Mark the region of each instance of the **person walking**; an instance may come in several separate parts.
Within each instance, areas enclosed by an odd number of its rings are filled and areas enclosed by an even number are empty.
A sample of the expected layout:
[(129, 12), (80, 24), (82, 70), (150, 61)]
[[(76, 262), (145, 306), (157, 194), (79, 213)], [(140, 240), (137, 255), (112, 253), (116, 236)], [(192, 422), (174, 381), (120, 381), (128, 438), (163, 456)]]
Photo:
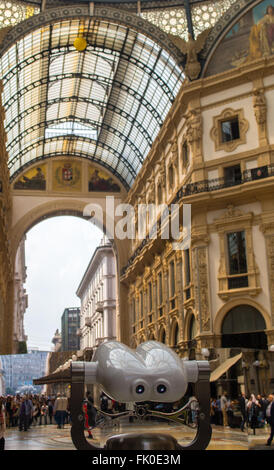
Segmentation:
[(240, 410), (242, 417), (242, 419), (240, 427), (241, 431), (244, 432), (245, 422), (246, 424), (247, 418), (247, 411), (246, 404), (247, 406), (247, 401), (245, 393), (242, 393), (239, 399), (239, 404)]
[(85, 427), (88, 432), (88, 438), (93, 440), (93, 436), (91, 430), (95, 427), (96, 423), (95, 420), (97, 412), (96, 408), (94, 406), (94, 401), (90, 393), (91, 392), (87, 392), (87, 397), (83, 405), (83, 410), (85, 414)]
[(48, 406), (48, 412), (49, 420), (49, 424), (52, 424), (53, 410), (53, 404), (51, 399), (49, 399), (47, 404)]
[(258, 415), (260, 406), (259, 403), (254, 394), (251, 394), (251, 396), (248, 402), (247, 406), (249, 417), (249, 421), (251, 429), (253, 429), (253, 435), (257, 434), (256, 433), (256, 429), (258, 425)]
[(67, 397), (63, 395), (60, 393), (58, 393), (57, 398), (54, 405), (53, 414), (57, 423), (57, 428), (59, 429), (64, 428), (65, 418), (67, 413), (68, 401)]
[(32, 401), (26, 396), (23, 396), (21, 404), (19, 414), (19, 431), (22, 431), (24, 426), (24, 432), (28, 431), (32, 415), (33, 407)]
[(267, 441), (266, 445), (269, 446), (271, 445), (274, 435), (274, 394), (270, 394), (268, 397), (268, 403), (266, 409), (266, 418), (267, 422), (270, 426), (270, 435)]
[(5, 413), (4, 400), (1, 396), (0, 399), (0, 451), (4, 451), (5, 449), (5, 434), (6, 426)]
[(195, 426), (197, 425), (197, 419), (198, 415), (199, 405), (198, 401), (195, 396), (193, 396), (188, 400), (190, 401), (191, 419), (192, 425)]
[(224, 392), (221, 397), (220, 402), (221, 409), (223, 420), (223, 426), (228, 427), (228, 421), (227, 410), (227, 406), (228, 402), (226, 392)]

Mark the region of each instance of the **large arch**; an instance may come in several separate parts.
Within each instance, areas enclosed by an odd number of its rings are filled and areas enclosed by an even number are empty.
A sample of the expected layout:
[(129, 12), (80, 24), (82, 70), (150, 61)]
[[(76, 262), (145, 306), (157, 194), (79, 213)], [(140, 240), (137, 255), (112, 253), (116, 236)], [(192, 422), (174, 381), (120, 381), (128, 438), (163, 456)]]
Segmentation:
[[(36, 203), (26, 209), (23, 214), (18, 213), (14, 214), (12, 231), (11, 232), (11, 247), (12, 259), (11, 261), (14, 267), (16, 254), (19, 244), (25, 233), (42, 220), (61, 215), (71, 215), (83, 218), (83, 213), (85, 206), (91, 202), (91, 199), (80, 199), (62, 196), (64, 197), (56, 198), (46, 202), (41, 202), (41, 198), (37, 198)], [(120, 274), (121, 268), (126, 262), (128, 254), (127, 240), (120, 240), (115, 237), (113, 241), (113, 248), (116, 256), (117, 268), (117, 303), (116, 324), (117, 338), (121, 341), (127, 344), (129, 343), (129, 333), (127, 299), (127, 288), (120, 281)], [(8, 338), (6, 344), (6, 349), (12, 351), (12, 346), (8, 344)], [(9, 318), (9, 331), (12, 331), (11, 318)], [(104, 220), (106, 215), (104, 206), (102, 205)], [(11, 286), (11, 291), (9, 294), (12, 298), (13, 286)]]
[[(86, 5), (52, 8), (17, 25), (7, 33), (0, 48), (0, 70), (3, 81), (3, 106), (6, 113), (7, 147), (9, 155), (9, 167), (12, 179), (28, 166), (46, 158), (58, 156), (84, 157), (103, 165), (118, 178), (127, 190), (131, 187), (172, 104), (183, 81), (183, 56), (165, 32), (135, 14), (108, 7), (95, 6), (92, 10)], [(75, 50), (74, 39), (82, 36), (87, 39), (87, 46), (83, 51)]]
[(180, 333), (179, 328), (179, 323), (177, 318), (172, 319), (172, 323), (170, 329), (170, 346), (174, 347), (178, 346), (178, 344), (180, 340), (179, 333)]
[(248, 298), (242, 297), (244, 298), (235, 299), (228, 302), (221, 307), (217, 313), (214, 320), (213, 329), (215, 335), (222, 335), (222, 328), (223, 322), (225, 318), (229, 311), (238, 306), (243, 305), (249, 305), (259, 311), (262, 316), (264, 320), (266, 325), (266, 330), (271, 329), (271, 318), (269, 314), (260, 304), (255, 301)]

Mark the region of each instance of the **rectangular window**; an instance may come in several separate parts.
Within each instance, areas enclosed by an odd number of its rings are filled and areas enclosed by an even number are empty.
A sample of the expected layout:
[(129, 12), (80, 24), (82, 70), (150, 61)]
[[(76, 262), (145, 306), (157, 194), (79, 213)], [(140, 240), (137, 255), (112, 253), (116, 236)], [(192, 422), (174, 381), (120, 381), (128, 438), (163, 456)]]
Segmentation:
[(152, 306), (152, 286), (151, 281), (148, 285), (148, 302), (149, 312), (151, 312), (153, 307)]
[(235, 275), (245, 273), (247, 273), (246, 246), (245, 231), (238, 232), (232, 233), (227, 234), (228, 249), (229, 269), (229, 275)]
[(242, 182), (242, 177), (241, 168), (239, 164), (233, 166), (224, 168), (224, 175), (225, 185), (228, 186), (239, 184)]
[(172, 163), (169, 167), (168, 171), (169, 187), (172, 188), (174, 184), (174, 171)]
[(135, 303), (135, 299), (133, 299), (132, 304), (132, 313), (133, 323), (137, 322), (136, 321), (136, 312)]
[(170, 278), (170, 297), (174, 297), (175, 295), (175, 269), (174, 262), (173, 260), (170, 264), (170, 268), (169, 272)]
[(190, 283), (190, 256), (189, 249), (188, 249), (186, 250), (185, 251), (185, 286), (188, 286)]
[(188, 166), (189, 160), (189, 154), (187, 142), (186, 141), (183, 143), (182, 152), (182, 158), (183, 168), (186, 168)]
[(229, 120), (223, 121), (221, 121), (221, 129), (222, 141), (223, 143), (228, 142), (239, 139), (240, 137), (240, 132), (238, 116), (234, 118)]
[(162, 305), (163, 301), (162, 290), (162, 273), (159, 273), (158, 276), (158, 289), (159, 301), (159, 305)]

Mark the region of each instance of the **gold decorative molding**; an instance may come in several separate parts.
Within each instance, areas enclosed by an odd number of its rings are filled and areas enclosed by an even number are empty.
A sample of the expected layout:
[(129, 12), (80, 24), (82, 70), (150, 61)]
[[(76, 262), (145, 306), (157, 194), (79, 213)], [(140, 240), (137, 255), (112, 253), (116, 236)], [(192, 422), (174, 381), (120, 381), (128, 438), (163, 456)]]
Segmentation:
[(178, 146), (177, 139), (175, 136), (174, 139), (168, 142), (171, 144), (171, 156), (170, 161), (173, 165), (175, 170), (179, 169), (178, 168)]
[(208, 273), (208, 256), (207, 247), (203, 246), (200, 246), (192, 250), (193, 281), (194, 286), (194, 290), (195, 310), (198, 311), (200, 322), (200, 331), (210, 331), (211, 327), (210, 314), (209, 282)]
[(264, 89), (262, 88), (255, 88), (253, 92), (253, 104), (256, 121), (258, 125), (258, 129), (259, 139), (260, 145), (268, 145), (267, 126), (267, 104), (265, 96)]
[(270, 234), (272, 235), (265, 235), (266, 248), (267, 256), (268, 267), (269, 285), (270, 294), (271, 310), (272, 325), (274, 326), (274, 234)]
[[(226, 108), (228, 109), (223, 110), (221, 114), (217, 116), (213, 117), (213, 126), (210, 132), (210, 136), (215, 144), (215, 151), (223, 150), (227, 152), (231, 152), (241, 145), (246, 144), (246, 134), (249, 128), (249, 123), (244, 117), (244, 110), (242, 109), (235, 110), (231, 108)], [(226, 120), (235, 119), (233, 118), (238, 118), (240, 138), (227, 142), (222, 142), (222, 136), (221, 123)]]
[[(254, 247), (253, 243), (252, 230), (254, 220), (254, 216), (253, 212), (245, 213), (231, 204), (227, 206), (226, 211), (218, 218), (214, 220), (215, 229), (219, 233), (220, 257), (218, 274), (219, 290), (218, 295), (222, 300), (226, 301), (236, 296), (247, 294), (252, 296), (256, 296), (261, 292), (261, 288), (259, 280), (259, 270), (255, 260)], [(247, 276), (248, 280), (248, 287), (232, 289), (228, 289), (228, 280), (230, 277), (228, 264), (227, 247), (227, 234), (233, 232), (238, 232), (241, 231), (245, 231), (246, 249), (247, 273), (243, 273), (239, 276)]]
[(187, 140), (190, 145), (200, 140), (202, 136), (202, 120), (201, 109), (190, 109), (185, 115), (187, 129), (187, 133), (186, 136)]

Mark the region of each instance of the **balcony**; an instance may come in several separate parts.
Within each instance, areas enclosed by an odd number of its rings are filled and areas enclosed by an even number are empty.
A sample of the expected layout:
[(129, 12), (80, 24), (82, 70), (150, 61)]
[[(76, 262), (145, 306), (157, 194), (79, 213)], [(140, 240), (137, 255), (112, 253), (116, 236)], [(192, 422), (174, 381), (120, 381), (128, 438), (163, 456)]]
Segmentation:
[[(170, 204), (165, 210), (160, 219), (154, 224), (152, 233), (157, 234), (161, 227), (162, 222), (170, 217), (171, 209), (171, 204), (175, 204), (181, 201), (185, 197), (201, 193), (217, 191), (223, 189), (242, 185), (246, 183), (262, 179), (265, 179), (274, 176), (274, 163), (257, 168), (246, 170), (244, 172), (233, 177), (217, 178), (218, 179), (204, 180), (199, 182), (191, 183), (182, 186)], [(140, 255), (144, 248), (151, 240), (148, 234), (141, 242), (135, 251), (121, 271), (121, 275), (124, 275), (129, 267), (133, 264), (134, 260)]]
[(260, 179), (268, 178), (269, 177), (274, 176), (274, 164), (270, 165), (266, 165), (261, 167), (243, 171), (241, 178), (219, 178), (210, 180), (206, 180), (194, 183), (191, 183), (184, 186), (178, 191), (176, 198), (178, 200), (182, 198), (187, 196), (204, 192), (209, 192), (240, 185), (244, 184), (244, 183)]

